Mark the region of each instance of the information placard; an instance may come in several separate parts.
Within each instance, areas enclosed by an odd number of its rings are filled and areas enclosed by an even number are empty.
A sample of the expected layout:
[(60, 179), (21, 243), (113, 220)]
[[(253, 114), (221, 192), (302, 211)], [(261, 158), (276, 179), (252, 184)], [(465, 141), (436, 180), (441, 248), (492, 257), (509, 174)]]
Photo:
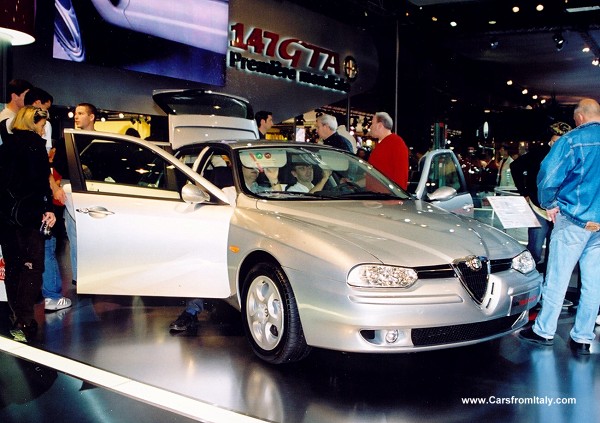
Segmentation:
[(504, 229), (534, 227), (539, 227), (541, 226), (538, 220), (530, 206), (523, 196), (489, 196), (487, 199), (498, 217)]

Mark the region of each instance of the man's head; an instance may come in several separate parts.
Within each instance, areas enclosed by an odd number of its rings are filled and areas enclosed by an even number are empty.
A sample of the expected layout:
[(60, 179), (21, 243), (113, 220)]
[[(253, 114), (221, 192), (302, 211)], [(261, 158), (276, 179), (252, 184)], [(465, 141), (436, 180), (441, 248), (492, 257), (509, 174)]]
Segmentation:
[(74, 117), (75, 127), (80, 129), (87, 130), (94, 130), (94, 123), (98, 114), (97, 108), (93, 105), (89, 103), (81, 103), (77, 105), (75, 110)]
[(242, 166), (242, 173), (244, 178), (245, 184), (249, 187), (257, 180), (259, 173), (258, 169), (244, 166)]
[(373, 116), (370, 130), (371, 136), (380, 140), (384, 138), (391, 133), (393, 126), (393, 121), (389, 114), (385, 112), (378, 112)]
[(258, 111), (255, 115), (255, 119), (259, 130), (263, 135), (267, 133), (271, 128), (273, 124), (272, 112), (268, 111)]
[(25, 96), (27, 92), (33, 87), (32, 84), (25, 80), (19, 79), (14, 79), (9, 82), (7, 89), (7, 107), (15, 112), (15, 113), (22, 108), (25, 104)]
[(500, 147), (499, 151), (499, 155), (501, 159), (505, 159), (509, 157), (509, 150), (507, 145), (506, 144), (502, 144)]
[(333, 115), (323, 114), (316, 118), (317, 132), (318, 136), (322, 139), (326, 139), (330, 136), (336, 131), (338, 126), (336, 118)]
[(26, 92), (24, 99), (24, 105), (31, 105), (40, 108), (44, 110), (49, 110), (52, 105), (53, 101), (53, 97), (49, 93), (42, 89), (37, 87), (33, 87)]
[(291, 174), (296, 178), (298, 182), (304, 185), (311, 184), (314, 177), (314, 170), (312, 165), (308, 164), (295, 164), (291, 170)]
[(580, 126), (582, 124), (593, 121), (600, 121), (600, 107), (599, 103), (595, 99), (587, 98), (580, 101), (578, 105), (574, 111), (574, 119), (576, 126)]

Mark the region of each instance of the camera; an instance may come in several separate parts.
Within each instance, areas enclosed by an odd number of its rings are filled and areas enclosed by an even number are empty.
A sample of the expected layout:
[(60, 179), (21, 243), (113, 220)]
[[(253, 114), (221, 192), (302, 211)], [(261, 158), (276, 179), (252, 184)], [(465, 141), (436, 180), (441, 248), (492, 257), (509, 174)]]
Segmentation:
[(52, 234), (51, 229), (47, 222), (42, 222), (42, 225), (41, 225), (39, 230), (40, 234), (44, 236), (45, 238), (49, 238), (51, 235)]

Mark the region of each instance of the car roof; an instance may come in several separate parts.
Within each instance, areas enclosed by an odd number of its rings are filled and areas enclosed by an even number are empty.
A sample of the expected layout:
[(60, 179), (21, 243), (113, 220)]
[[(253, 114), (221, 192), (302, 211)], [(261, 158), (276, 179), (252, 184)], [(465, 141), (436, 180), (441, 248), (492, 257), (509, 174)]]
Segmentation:
[(304, 142), (290, 141), (275, 141), (269, 140), (257, 139), (255, 140), (223, 140), (203, 141), (187, 144), (176, 150), (177, 151), (192, 148), (199, 148), (210, 144), (213, 145), (218, 144), (225, 145), (231, 149), (236, 150), (251, 147), (261, 148), (262, 147), (279, 147), (288, 148), (292, 147), (315, 148), (335, 149), (331, 147), (323, 144), (317, 144)]

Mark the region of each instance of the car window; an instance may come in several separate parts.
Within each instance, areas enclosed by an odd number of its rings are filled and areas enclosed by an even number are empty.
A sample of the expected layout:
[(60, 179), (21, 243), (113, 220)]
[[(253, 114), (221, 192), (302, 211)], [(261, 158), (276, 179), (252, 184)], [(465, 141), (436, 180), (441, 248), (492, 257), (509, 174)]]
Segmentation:
[(427, 179), (426, 189), (428, 193), (432, 193), (440, 187), (452, 187), (458, 192), (462, 192), (462, 187), (457, 166), (457, 165), (450, 154), (438, 154), (433, 157), (432, 160)]
[(180, 191), (184, 184), (188, 182), (188, 178), (167, 160), (144, 146), (117, 139), (105, 139), (97, 137), (77, 135), (76, 141), (79, 152), (83, 175), (88, 191), (92, 191), (176, 199), (180, 198)]

